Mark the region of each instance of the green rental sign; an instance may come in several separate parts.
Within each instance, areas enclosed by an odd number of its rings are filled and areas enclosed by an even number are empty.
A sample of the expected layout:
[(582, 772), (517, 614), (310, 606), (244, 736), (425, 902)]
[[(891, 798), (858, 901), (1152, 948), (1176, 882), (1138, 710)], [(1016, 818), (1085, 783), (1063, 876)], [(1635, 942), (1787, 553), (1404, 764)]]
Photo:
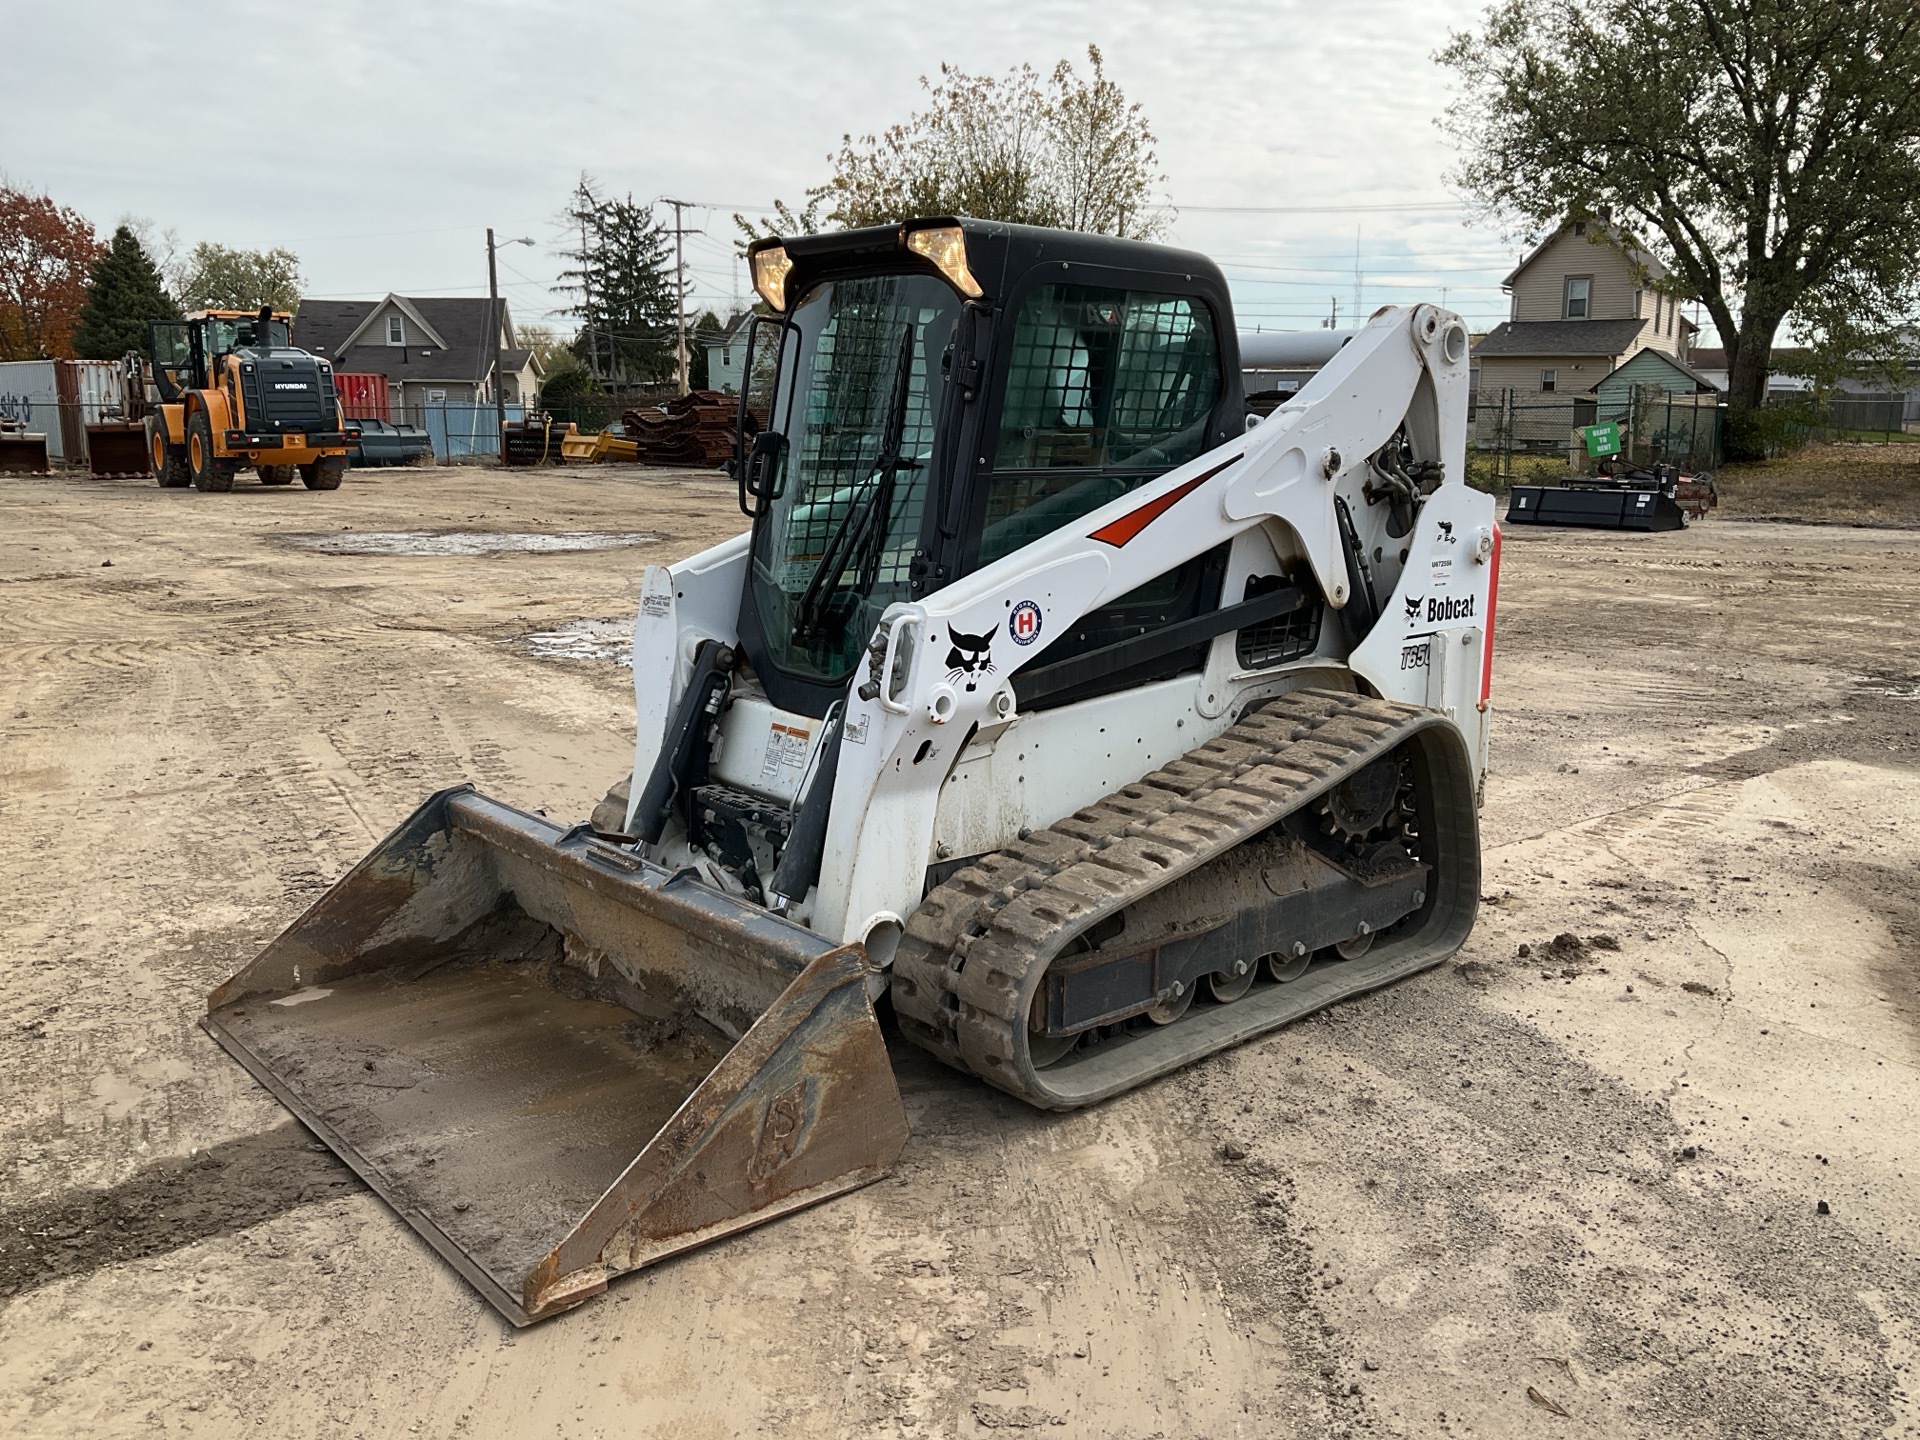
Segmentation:
[(1617, 454), (1621, 448), (1618, 422), (1607, 422), (1582, 428), (1587, 454), (1591, 457), (1599, 458)]

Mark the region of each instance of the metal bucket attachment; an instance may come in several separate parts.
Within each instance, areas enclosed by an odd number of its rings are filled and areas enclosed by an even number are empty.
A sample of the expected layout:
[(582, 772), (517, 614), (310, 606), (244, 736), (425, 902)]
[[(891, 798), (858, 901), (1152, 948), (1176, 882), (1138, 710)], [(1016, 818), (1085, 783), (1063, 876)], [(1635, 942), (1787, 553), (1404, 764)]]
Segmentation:
[(48, 442), (45, 434), (0, 427), (0, 474), (47, 474), (50, 470)]
[(146, 426), (137, 422), (109, 422), (86, 425), (86, 436), (90, 473), (96, 477), (144, 476), (151, 473)]
[(1588, 487), (1513, 486), (1504, 523), (1645, 531), (1669, 531), (1681, 529), (1688, 523), (1687, 515), (1675, 500), (1656, 489), (1598, 486)]
[(589, 1299), (615, 1275), (881, 1178), (906, 1141), (906, 1119), (866, 987), (868, 965), (860, 945), (836, 946), (795, 924), (598, 840), (588, 827), (562, 828), (461, 788), (435, 795), (251, 964), (211, 994), (204, 1027), (514, 1323), (526, 1324)]

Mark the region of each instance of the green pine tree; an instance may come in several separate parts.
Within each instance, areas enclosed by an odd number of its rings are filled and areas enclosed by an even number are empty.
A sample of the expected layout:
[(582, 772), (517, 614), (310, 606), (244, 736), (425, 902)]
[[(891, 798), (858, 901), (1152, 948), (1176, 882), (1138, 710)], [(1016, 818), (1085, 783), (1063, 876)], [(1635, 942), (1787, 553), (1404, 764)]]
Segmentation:
[(568, 311), (584, 322), (574, 348), (596, 378), (616, 384), (631, 380), (661, 380), (675, 373), (676, 308), (671, 239), (650, 205), (601, 196), (583, 174), (567, 210), (568, 233), (580, 235), (580, 248), (560, 252), (571, 263), (561, 271), (558, 289), (578, 299)]
[(149, 321), (182, 318), (178, 307), (167, 292), (158, 271), (129, 226), (118, 226), (105, 253), (93, 266), (86, 285), (86, 298), (75, 335), (75, 352), (82, 358), (115, 360), (129, 351), (147, 352)]

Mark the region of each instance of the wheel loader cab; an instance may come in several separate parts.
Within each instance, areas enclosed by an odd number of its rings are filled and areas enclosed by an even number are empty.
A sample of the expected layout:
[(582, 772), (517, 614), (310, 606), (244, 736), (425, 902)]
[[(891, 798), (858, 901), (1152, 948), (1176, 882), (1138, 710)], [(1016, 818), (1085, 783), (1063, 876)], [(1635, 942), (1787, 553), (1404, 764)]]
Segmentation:
[[(939, 220), (759, 243), (750, 249), (756, 284), (774, 314), (758, 317), (750, 333), (741, 433), (766, 422), (734, 458), (743, 509), (753, 518), (752, 559), (739, 625), (742, 646), (773, 705), (819, 718), (842, 696), (880, 617), (892, 602), (920, 598), (1137, 488), (1244, 429), (1237, 346), (1224, 277), (1205, 257), (1145, 243), (970, 220)], [(1225, 547), (1175, 567), (1082, 621), (1049, 654), (1057, 660), (1187, 619), (1218, 606)], [(1185, 650), (1048, 698), (1058, 704), (1199, 664), (1199, 650)]]
[[(207, 387), (219, 381), (219, 362), (230, 353), (245, 348), (261, 349), (263, 327), (257, 315), (244, 312), (203, 311), (184, 321), (150, 321), (149, 357), (156, 385), (165, 401), (175, 400), (182, 390)], [(291, 317), (276, 313), (264, 325), (265, 348), (291, 349)]]

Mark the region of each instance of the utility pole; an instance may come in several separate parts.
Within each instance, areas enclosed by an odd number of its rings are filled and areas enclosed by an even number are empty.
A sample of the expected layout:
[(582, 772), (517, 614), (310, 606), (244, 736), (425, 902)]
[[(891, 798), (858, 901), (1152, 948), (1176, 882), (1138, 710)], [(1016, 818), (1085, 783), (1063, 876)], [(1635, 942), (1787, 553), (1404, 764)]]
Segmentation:
[[(492, 357), (492, 385), (495, 402), (501, 464), (505, 464), (505, 432), (506, 420), (503, 381), (501, 368), (503, 317), (500, 305), (497, 277), (496, 244), (494, 230), (489, 226), (486, 231), (489, 280), (489, 308), (490, 346)], [(504, 243), (534, 245), (531, 238), (514, 238)], [(525, 397), (521, 397), (521, 404), (525, 406)]]
[(1354, 287), (1352, 311), (1356, 324), (1362, 311), (1361, 231), (1360, 226), (1356, 225), (1355, 257), (1354, 268)]
[[(581, 248), (580, 252), (582, 303), (582, 317), (589, 348), (588, 367), (590, 376), (598, 380), (598, 350), (593, 327), (589, 278), (590, 253), (587, 242), (587, 215), (584, 207), (580, 215), (581, 226)], [(611, 368), (607, 377), (611, 380)], [(585, 188), (583, 179), (582, 193)]]
[(506, 419), (501, 370), (500, 321), (498, 291), (495, 235), (491, 226), (486, 230), (489, 280), (489, 321), (491, 333), (492, 379), (496, 411), (500, 463), (504, 466), (506, 457), (505, 427)]
[(688, 230), (682, 223), (684, 209), (688, 208), (690, 203), (668, 198), (661, 202), (674, 208), (675, 220), (673, 230), (675, 249), (677, 372), (678, 393), (682, 396), (689, 394), (689, 358), (686, 323), (686, 286), (683, 237), (690, 233), (704, 233)]

